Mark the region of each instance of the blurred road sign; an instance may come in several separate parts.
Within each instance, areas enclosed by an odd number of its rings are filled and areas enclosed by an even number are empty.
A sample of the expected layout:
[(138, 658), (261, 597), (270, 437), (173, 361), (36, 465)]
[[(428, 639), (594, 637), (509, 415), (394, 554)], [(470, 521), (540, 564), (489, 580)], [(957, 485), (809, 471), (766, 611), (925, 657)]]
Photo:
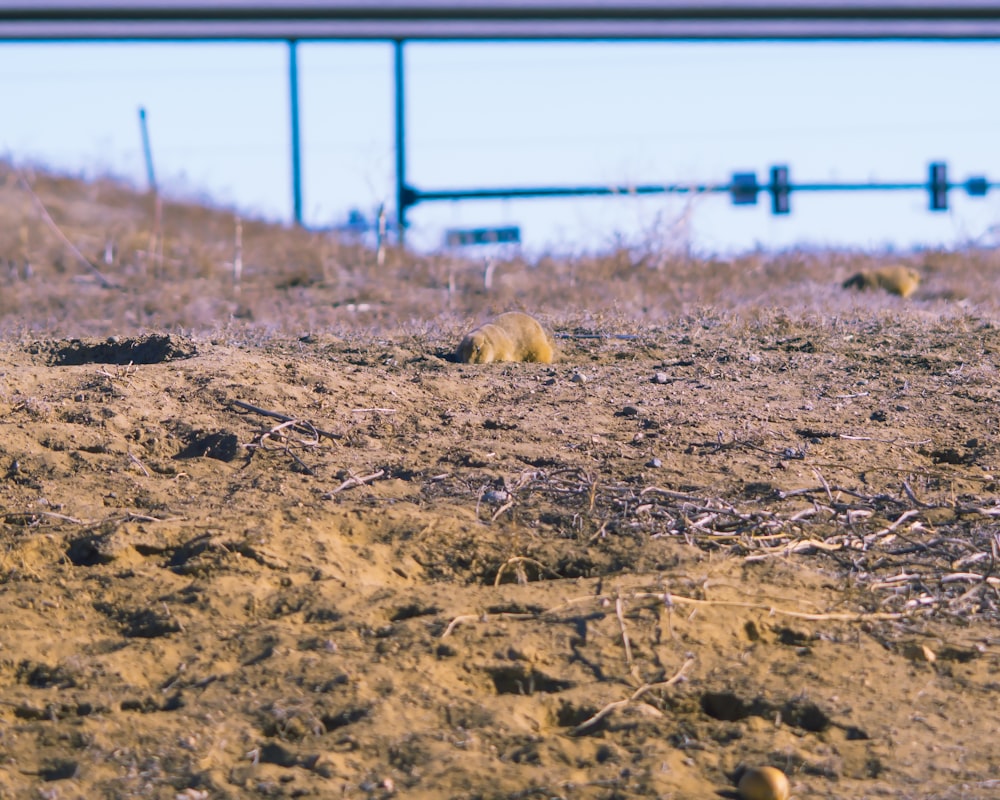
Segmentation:
[(507, 226), (503, 227), (466, 229), (448, 229), (445, 234), (445, 242), (448, 247), (453, 247), (477, 245), (519, 243), (521, 242), (520, 230), (519, 226)]
[(786, 214), (790, 214), (790, 189), (789, 168), (786, 166), (781, 165), (771, 167), (771, 180), (770, 189), (772, 196), (772, 213), (776, 215)]

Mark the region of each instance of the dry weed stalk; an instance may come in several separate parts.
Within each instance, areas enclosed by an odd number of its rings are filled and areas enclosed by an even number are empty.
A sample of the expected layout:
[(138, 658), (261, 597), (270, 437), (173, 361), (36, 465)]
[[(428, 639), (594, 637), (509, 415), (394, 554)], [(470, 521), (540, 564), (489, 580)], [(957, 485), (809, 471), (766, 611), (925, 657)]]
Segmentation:
[(638, 671), (632, 655), (632, 651), (625, 620), (622, 595), (618, 593), (615, 599), (616, 616), (620, 627), (622, 642), (626, 659), (626, 664), (630, 673), (635, 679), (639, 678)]
[(241, 217), (237, 215), (235, 218), (234, 251), (232, 265), (232, 275), (234, 290), (238, 293), (240, 292), (243, 267), (243, 226)]
[(164, 256), (163, 249), (163, 242), (164, 238), (162, 229), (163, 207), (162, 197), (155, 187), (152, 191), (153, 197), (153, 224), (151, 229), (148, 247), (148, 253), (153, 262), (153, 275), (157, 278), (164, 278), (163, 269)]
[(138, 368), (131, 360), (127, 365), (115, 367), (115, 372), (113, 373), (105, 369), (101, 369), (97, 370), (97, 374), (107, 379), (108, 383), (109, 391), (113, 390), (115, 381), (122, 383), (126, 388), (132, 388), (132, 378), (138, 373)]
[(534, 566), (538, 570), (539, 574), (548, 573), (555, 578), (561, 577), (557, 573), (550, 569), (540, 562), (532, 558), (521, 556), (509, 558), (499, 569), (494, 581), (494, 586), (500, 586), (503, 577), (507, 570), (513, 568), (519, 585), (523, 585), (528, 583), (527, 574), (523, 567), (528, 564)]
[(387, 216), (384, 202), (378, 206), (377, 220), (376, 264), (380, 267), (384, 266), (385, 262), (387, 234)]
[(44, 222), (63, 244), (97, 279), (103, 288), (119, 288), (98, 269), (69, 239), (54, 221), (43, 203), (34, 191), (24, 174), (18, 169), (17, 174), (19, 184), (31, 198), (39, 214)]

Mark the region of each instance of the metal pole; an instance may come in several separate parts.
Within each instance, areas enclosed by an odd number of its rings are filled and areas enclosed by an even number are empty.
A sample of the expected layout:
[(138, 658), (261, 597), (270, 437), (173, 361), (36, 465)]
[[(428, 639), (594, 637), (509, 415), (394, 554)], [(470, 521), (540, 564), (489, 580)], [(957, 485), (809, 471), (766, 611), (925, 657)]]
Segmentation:
[(157, 188), (148, 129), (146, 111), (144, 107), (140, 107), (139, 112), (140, 126), (144, 155), (147, 169), (148, 187), (150, 191), (156, 192)]
[(291, 136), (291, 160), (294, 222), (299, 226), (303, 224), (302, 213), (301, 152), (300, 145), (298, 68), (297, 49), (298, 41), (293, 39), (289, 42), (289, 84), (290, 106)]
[(408, 199), (406, 187), (405, 138), (405, 101), (403, 40), (394, 40), (395, 109), (395, 142), (396, 164), (396, 202), (398, 233), (398, 240), (400, 245), (405, 244), (406, 216)]

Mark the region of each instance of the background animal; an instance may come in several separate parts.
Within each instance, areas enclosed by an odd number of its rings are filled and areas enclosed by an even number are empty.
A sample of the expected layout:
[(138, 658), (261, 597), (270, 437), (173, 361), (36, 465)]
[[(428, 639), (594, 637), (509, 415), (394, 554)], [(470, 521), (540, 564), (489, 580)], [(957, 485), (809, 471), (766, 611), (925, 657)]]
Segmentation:
[(843, 287), (864, 290), (875, 288), (884, 290), (905, 298), (914, 292), (920, 283), (920, 274), (914, 269), (898, 265), (867, 271), (859, 272), (844, 282)]

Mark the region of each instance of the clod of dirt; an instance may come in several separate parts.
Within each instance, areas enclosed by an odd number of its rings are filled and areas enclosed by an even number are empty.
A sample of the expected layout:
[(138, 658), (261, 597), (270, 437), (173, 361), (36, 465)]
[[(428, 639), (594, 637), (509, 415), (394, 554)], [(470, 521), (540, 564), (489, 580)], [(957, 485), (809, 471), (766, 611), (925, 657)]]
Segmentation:
[(150, 335), (141, 337), (121, 339), (114, 337), (102, 341), (74, 339), (62, 342), (36, 343), (29, 348), (30, 352), (48, 354), (48, 364), (54, 366), (75, 366), (89, 364), (112, 364), (122, 366), (130, 364), (145, 365), (189, 358), (197, 354), (194, 344), (169, 335)]
[(100, 564), (108, 564), (128, 556), (133, 550), (126, 537), (116, 530), (112, 530), (89, 534), (71, 540), (66, 555), (75, 566), (92, 566)]
[(706, 692), (701, 699), (701, 708), (708, 716), (721, 721), (732, 722), (761, 714), (761, 709), (757, 707), (759, 703), (749, 702), (730, 692)]
[(931, 450), (927, 453), (931, 458), (935, 464), (942, 464), (957, 465), (970, 464), (975, 459), (968, 454), (954, 447), (950, 447)]
[(65, 780), (73, 778), (77, 775), (79, 764), (75, 761), (58, 759), (44, 765), (39, 771), (40, 778), (47, 782), (52, 781)]
[(180, 631), (181, 627), (177, 620), (166, 612), (148, 608), (140, 608), (128, 609), (109, 603), (100, 602), (95, 604), (96, 610), (104, 614), (119, 624), (124, 636), (130, 638), (144, 638), (151, 639), (169, 635)]
[(236, 458), (239, 452), (239, 440), (234, 433), (226, 431), (208, 432), (192, 430), (185, 437), (185, 447), (175, 455), (175, 459), (182, 459), (206, 457), (228, 462)]
[(829, 716), (815, 704), (804, 700), (794, 699), (786, 703), (782, 709), (782, 719), (789, 724), (810, 732), (821, 732), (827, 729), (831, 724)]

